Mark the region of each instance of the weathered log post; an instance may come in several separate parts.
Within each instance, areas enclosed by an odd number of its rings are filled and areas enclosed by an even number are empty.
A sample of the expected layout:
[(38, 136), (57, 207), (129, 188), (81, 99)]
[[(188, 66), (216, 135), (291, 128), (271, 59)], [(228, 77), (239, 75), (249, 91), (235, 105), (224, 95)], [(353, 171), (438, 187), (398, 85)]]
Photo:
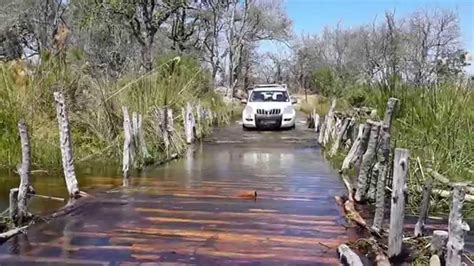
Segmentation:
[(453, 186), (452, 200), (451, 205), (449, 217), (448, 228), (448, 240), (447, 244), (446, 265), (462, 265), (462, 258), (464, 247), (464, 240), (466, 232), (470, 230), (469, 225), (463, 221), (462, 209), (466, 192), (466, 184), (458, 183)]
[(143, 124), (143, 119), (142, 114), (138, 114), (136, 122), (136, 132), (137, 136), (136, 137), (138, 145), (140, 148), (142, 155), (143, 159), (146, 161), (147, 159), (151, 157), (151, 156), (148, 151), (147, 146), (145, 139), (145, 136)]
[(345, 244), (343, 244), (338, 247), (337, 251), (339, 255), (339, 259), (342, 264), (343, 262), (343, 265), (354, 266), (362, 266), (364, 265), (358, 255), (350, 249), (350, 247)]
[(329, 143), (330, 138), (333, 131), (333, 128), (336, 121), (335, 122), (334, 112), (336, 105), (336, 99), (333, 99), (329, 110), (325, 118), (325, 124), (326, 124), (323, 141), (323, 146), (326, 146), (327, 143)]
[(446, 251), (446, 247), (448, 239), (448, 233), (447, 231), (439, 230), (434, 230), (432, 236), (430, 250), (432, 255), (437, 255), (440, 257), (444, 257), (444, 255)]
[(325, 134), (326, 129), (327, 119), (327, 115), (326, 115), (323, 120), (321, 125), (320, 128), (318, 136), (318, 142), (322, 147), (324, 144), (324, 137), (326, 133)]
[(383, 121), (383, 123), (388, 133), (390, 133), (392, 121), (393, 120), (394, 112), (399, 101), (397, 98), (389, 98), (388, 100), (386, 109)]
[(320, 123), (321, 123), (320, 121), (321, 119), (319, 114), (317, 113), (315, 113), (314, 122), (315, 127), (314, 128), (315, 132), (318, 133), (320, 132)]
[(31, 161), (30, 140), (28, 132), (27, 126), (24, 120), (20, 120), (18, 124), (22, 153), (22, 161), (21, 166), (18, 167), (18, 172), (20, 176), (20, 182), (18, 194), (18, 224), (21, 225), (27, 220), (30, 215), (28, 211), (27, 203), (28, 199), (28, 193), (35, 193), (31, 184)]
[(356, 138), (353, 143), (349, 151), (342, 164), (340, 172), (341, 171), (342, 172), (350, 168), (350, 163), (352, 159), (355, 155), (357, 150), (361, 144), (362, 134), (363, 136), (364, 125), (362, 124), (360, 124), (358, 129), (358, 133)]
[(418, 220), (415, 226), (414, 233), (415, 236), (422, 236), (424, 231), (425, 224), (428, 217), (429, 210), (430, 204), (430, 200), (432, 189), (432, 179), (428, 178), (430, 179), (427, 179), (423, 189), (422, 197), (422, 201), (420, 207), (420, 211)]
[(409, 168), (409, 150), (406, 149), (396, 148), (394, 154), (393, 177), (393, 181), (391, 202), (390, 222), (388, 244), (388, 256), (391, 258), (400, 255), (402, 247), (403, 230), (405, 213), (405, 203), (406, 183), (406, 179)]
[(370, 181), (369, 177), (370, 173), (370, 169), (372, 168), (375, 155), (376, 148), (379, 136), (380, 127), (380, 123), (369, 120), (366, 124), (370, 124), (371, 129), (368, 143), (367, 148), (362, 158), (361, 166), (359, 172), (357, 181), (358, 183), (356, 192), (354, 197), (356, 201), (360, 201), (365, 200)]
[(332, 156), (336, 155), (337, 151), (338, 151), (342, 140), (345, 133), (348, 129), (350, 122), (351, 124), (352, 119), (350, 118), (344, 118), (344, 119), (340, 128), (339, 132), (337, 132), (337, 135), (334, 143), (329, 154), (331, 156)]
[(16, 225), (18, 224), (18, 199), (19, 189), (17, 188), (11, 188), (9, 194), (9, 217), (12, 222)]
[(68, 113), (66, 105), (64, 96), (62, 92), (54, 92), (54, 98), (56, 103), (56, 107), (58, 123), (60, 132), (60, 143), (62, 158), (63, 169), (66, 183), (67, 187), (70, 197), (74, 198), (80, 196), (80, 192), (75, 174), (73, 154), (72, 142), (70, 130)]
[(380, 148), (379, 147), (378, 161), (375, 167), (379, 168), (378, 169), (378, 175), (377, 182), (376, 195), (375, 199), (376, 201), (375, 205), (376, 207), (375, 211), (373, 224), (372, 229), (377, 232), (380, 232), (382, 229), (384, 217), (385, 209), (385, 190), (386, 182), (385, 182), (388, 170), (388, 166), (390, 159), (390, 136), (387, 132), (383, 132), (381, 137)]
[(155, 107), (153, 111), (153, 114), (155, 119), (156, 127), (155, 125), (157, 135), (160, 139), (161, 138), (165, 147), (165, 151), (168, 156), (169, 154), (170, 139), (169, 137), (167, 127), (168, 129), (167, 122), (167, 111), (165, 106), (165, 108), (161, 108)]
[(135, 151), (133, 140), (132, 126), (130, 120), (130, 119), (127, 106), (122, 106), (122, 109), (124, 118), (123, 123), (124, 135), (123, 158), (123, 163), (122, 167), (123, 177), (124, 180), (128, 180), (129, 176), (129, 172), (133, 164), (134, 156), (134, 149)]
[(196, 136), (195, 135), (195, 119), (192, 111), (192, 107), (190, 103), (187, 103), (186, 107), (184, 111), (184, 124), (186, 139), (187, 144), (192, 144), (194, 141)]
[(200, 102), (198, 102), (196, 106), (196, 134), (198, 139), (202, 138), (203, 134), (202, 117), (202, 108)]

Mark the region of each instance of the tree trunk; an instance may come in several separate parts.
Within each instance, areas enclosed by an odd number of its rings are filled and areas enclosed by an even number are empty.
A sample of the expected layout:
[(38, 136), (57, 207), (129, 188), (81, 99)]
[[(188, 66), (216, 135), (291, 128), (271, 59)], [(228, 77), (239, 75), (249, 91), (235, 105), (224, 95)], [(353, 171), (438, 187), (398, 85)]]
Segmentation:
[(390, 223), (388, 243), (388, 256), (391, 258), (400, 255), (402, 246), (403, 231), (405, 210), (406, 177), (407, 177), (409, 166), (409, 150), (397, 148), (394, 155), (393, 177), (393, 181), (391, 201)]
[(57, 117), (59, 126), (60, 134), (60, 143), (62, 158), (63, 167), (65, 179), (67, 187), (70, 197), (74, 198), (79, 196), (80, 192), (75, 174), (73, 154), (72, 143), (70, 132), (69, 120), (68, 115), (67, 109), (64, 97), (62, 92), (54, 92), (54, 97), (56, 104)]
[(464, 202), (464, 198), (466, 193), (466, 184), (457, 184), (453, 186), (452, 200), (449, 217), (448, 230), (447, 254), (446, 257), (446, 265), (462, 265), (462, 257), (465, 243), (464, 240), (466, 232), (470, 230), (469, 225), (465, 222), (463, 220), (462, 210)]
[(323, 143), (323, 146), (326, 146), (327, 143), (329, 143), (330, 138), (334, 129), (335, 120), (334, 115), (334, 111), (336, 104), (336, 100), (335, 98), (332, 102), (332, 103), (327, 115), (326, 116), (326, 125)]
[(370, 136), (367, 148), (363, 156), (360, 171), (358, 177), (358, 184), (356, 192), (355, 197), (354, 197), (356, 201), (360, 201), (365, 200), (370, 181), (369, 176), (372, 168), (375, 155), (376, 148), (379, 135), (380, 124), (372, 121), (366, 122), (371, 125), (371, 129)]

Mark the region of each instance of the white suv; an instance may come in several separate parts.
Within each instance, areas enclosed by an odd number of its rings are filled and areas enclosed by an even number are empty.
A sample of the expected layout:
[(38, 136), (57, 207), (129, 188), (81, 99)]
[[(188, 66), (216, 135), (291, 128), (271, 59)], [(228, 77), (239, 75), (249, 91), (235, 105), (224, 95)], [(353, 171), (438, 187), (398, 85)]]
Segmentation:
[(243, 129), (256, 128), (295, 128), (295, 123), (296, 113), (293, 104), (297, 102), (291, 99), (287, 89), (285, 85), (275, 85), (270, 84), (264, 85), (255, 86), (253, 90), (250, 93), (248, 99), (243, 99), (242, 103), (246, 104), (242, 114)]

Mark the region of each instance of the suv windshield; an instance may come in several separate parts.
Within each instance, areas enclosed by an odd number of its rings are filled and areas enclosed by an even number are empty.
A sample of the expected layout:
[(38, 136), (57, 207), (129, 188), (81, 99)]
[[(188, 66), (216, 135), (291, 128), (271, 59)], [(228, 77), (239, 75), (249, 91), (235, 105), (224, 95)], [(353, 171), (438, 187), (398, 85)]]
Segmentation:
[(274, 91), (268, 90), (270, 91), (253, 91), (250, 97), (250, 102), (288, 102), (289, 100), (288, 93), (285, 91)]

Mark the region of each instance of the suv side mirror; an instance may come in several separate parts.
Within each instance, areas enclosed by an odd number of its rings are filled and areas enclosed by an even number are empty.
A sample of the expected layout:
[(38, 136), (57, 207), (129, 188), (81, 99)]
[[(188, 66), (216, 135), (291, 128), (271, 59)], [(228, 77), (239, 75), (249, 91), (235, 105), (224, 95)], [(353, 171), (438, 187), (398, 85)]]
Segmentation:
[(297, 99), (292, 97), (291, 99), (291, 103), (294, 104), (298, 103)]
[(241, 98), (241, 104), (247, 104), (247, 99), (243, 98), (242, 100)]

